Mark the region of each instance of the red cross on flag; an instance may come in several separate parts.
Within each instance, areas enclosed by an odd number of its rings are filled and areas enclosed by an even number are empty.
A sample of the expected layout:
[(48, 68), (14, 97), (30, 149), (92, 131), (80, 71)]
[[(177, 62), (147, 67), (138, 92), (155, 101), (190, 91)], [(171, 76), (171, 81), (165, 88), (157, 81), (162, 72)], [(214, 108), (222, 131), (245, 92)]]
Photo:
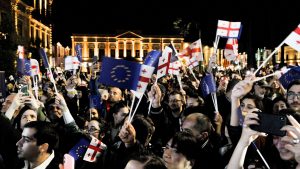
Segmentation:
[(38, 61), (35, 59), (30, 59), (31, 71), (31, 76), (39, 75), (40, 72), (39, 65)]
[(172, 49), (169, 47), (167, 45), (162, 53), (162, 55), (159, 59), (159, 61), (157, 71), (157, 77), (158, 79), (164, 76), (168, 73), (170, 61), (172, 54)]
[(79, 61), (77, 57), (69, 56), (68, 55), (65, 59), (65, 70), (71, 70), (78, 69), (79, 67), (80, 62)]
[(285, 39), (285, 43), (287, 44), (299, 52), (300, 52), (300, 23), (297, 28)]
[(188, 61), (188, 65), (189, 69), (192, 69), (200, 64), (199, 63), (196, 59), (197, 58), (193, 57)]
[(181, 61), (178, 60), (176, 61), (172, 63), (171, 62), (168, 70), (168, 74), (179, 75), (180, 71), (180, 67), (182, 66)]
[(225, 58), (229, 61), (235, 60), (238, 55), (238, 40), (235, 38), (228, 38), (225, 48), (224, 53)]
[(241, 25), (241, 22), (231, 22), (222, 20), (218, 20), (218, 24), (217, 31), (216, 35), (218, 36), (225, 37), (237, 38), (239, 37), (239, 33)]
[(89, 146), (88, 147), (88, 148), (84, 156), (83, 160), (90, 162), (95, 162), (97, 158), (101, 153), (107, 149), (107, 146), (99, 140), (96, 138), (92, 136), (91, 136), (92, 138)]
[(146, 65), (142, 65), (141, 68), (139, 76), (139, 79), (136, 91), (131, 90), (135, 95), (136, 97), (140, 98), (144, 93), (146, 89), (151, 77), (153, 73), (155, 68), (151, 66)]
[(181, 52), (177, 54), (179, 55), (178, 56), (182, 58), (184, 57), (188, 57), (190, 58), (194, 57), (199, 61), (203, 61), (202, 45), (201, 40), (202, 39), (200, 39), (196, 41), (191, 44)]

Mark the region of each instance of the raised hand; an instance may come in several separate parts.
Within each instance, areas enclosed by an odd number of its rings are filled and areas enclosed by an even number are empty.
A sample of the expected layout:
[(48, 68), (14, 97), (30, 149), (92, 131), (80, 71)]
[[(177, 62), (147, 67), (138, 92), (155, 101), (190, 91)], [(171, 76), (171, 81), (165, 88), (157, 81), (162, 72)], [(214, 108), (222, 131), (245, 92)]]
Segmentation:
[(123, 143), (125, 143), (125, 146), (128, 147), (129, 147), (136, 143), (136, 132), (134, 128), (131, 123), (126, 120), (120, 131), (119, 136)]

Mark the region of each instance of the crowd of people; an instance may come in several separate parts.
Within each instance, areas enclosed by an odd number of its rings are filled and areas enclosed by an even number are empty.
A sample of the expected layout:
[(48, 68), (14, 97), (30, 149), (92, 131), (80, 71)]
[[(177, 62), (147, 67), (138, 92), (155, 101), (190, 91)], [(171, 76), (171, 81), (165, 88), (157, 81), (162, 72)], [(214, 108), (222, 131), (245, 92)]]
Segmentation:
[[(195, 77), (188, 71), (181, 71), (182, 85), (178, 83), (176, 76), (167, 75), (156, 82), (154, 74), (139, 105), (133, 103), (133, 93), (129, 90), (119, 88), (115, 86), (106, 86), (97, 82), (101, 73), (74, 73), (68, 71), (58, 72), (53, 69), (54, 83), (44, 76), (37, 85), (33, 85), (31, 76), (23, 76), (7, 79), (7, 96), (2, 105), (0, 120), (0, 168), (7, 169), (53, 169), (67, 167), (65, 155), (69, 153), (83, 137), (89, 141), (96, 138), (103, 146), (94, 160), (88, 161), (76, 150), (75, 169), (92, 169), (96, 168), (115, 169), (214, 169), (257, 168), (288, 169), (300, 168), (300, 113), (300, 79), (296, 79), (290, 83), (287, 89), (283, 88), (276, 76), (269, 77), (256, 82), (256, 76), (261, 76), (263, 72), (271, 72), (262, 70), (258, 75), (254, 75), (243, 70), (237, 71), (229, 70), (213, 71), (217, 89), (216, 93), (219, 111), (215, 111), (214, 101), (210, 95), (204, 97), (200, 84), (202, 78), (206, 74), (195, 70)], [(254, 130), (251, 126), (260, 124), (260, 113), (287, 117), (287, 123), (280, 129), (287, 134), (281, 136)], [(132, 120), (128, 120), (132, 108), (138, 107)], [(99, 97), (99, 103), (92, 105), (91, 96)], [(28, 91), (21, 90), (23, 86), (28, 86)]]

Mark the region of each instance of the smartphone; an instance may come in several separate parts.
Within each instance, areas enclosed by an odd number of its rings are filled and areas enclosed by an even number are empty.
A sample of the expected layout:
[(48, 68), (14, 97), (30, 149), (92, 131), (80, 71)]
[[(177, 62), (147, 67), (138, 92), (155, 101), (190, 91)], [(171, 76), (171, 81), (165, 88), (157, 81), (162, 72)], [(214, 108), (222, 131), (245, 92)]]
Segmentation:
[(75, 169), (75, 162), (74, 158), (70, 155), (69, 154), (65, 154), (64, 157), (64, 169)]
[(279, 130), (286, 125), (287, 121), (287, 117), (283, 115), (271, 114), (262, 113), (258, 113), (259, 121), (260, 124), (258, 125), (250, 125), (249, 127), (254, 130), (277, 136), (281, 136), (281, 137), (286, 135), (286, 131)]
[(28, 90), (28, 86), (26, 85), (22, 85), (20, 91), (21, 89), (21, 91), (25, 96), (29, 96)]

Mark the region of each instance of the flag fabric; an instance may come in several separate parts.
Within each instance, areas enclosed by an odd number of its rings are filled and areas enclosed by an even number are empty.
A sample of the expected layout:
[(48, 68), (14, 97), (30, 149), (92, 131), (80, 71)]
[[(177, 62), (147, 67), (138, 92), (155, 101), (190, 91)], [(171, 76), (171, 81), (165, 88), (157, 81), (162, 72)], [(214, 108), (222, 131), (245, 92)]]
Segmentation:
[(75, 47), (76, 57), (78, 58), (79, 62), (82, 62), (82, 49), (80, 45), (78, 43)]
[(139, 79), (137, 87), (136, 92), (142, 93), (142, 95), (145, 91), (149, 82), (154, 71), (154, 67), (146, 65), (142, 65), (141, 68), (139, 76)]
[(92, 136), (90, 137), (92, 137), (91, 141), (83, 158), (83, 160), (90, 162), (95, 162), (98, 156), (100, 156), (102, 152), (106, 150), (107, 148), (107, 146), (99, 140), (96, 138)]
[(180, 53), (177, 55), (182, 58), (184, 57), (188, 57), (190, 58), (195, 57), (197, 61), (203, 61), (202, 45), (201, 40), (202, 39), (198, 39), (198, 40), (194, 42), (191, 44)]
[(202, 79), (200, 83), (201, 90), (204, 97), (205, 97), (211, 93), (217, 92), (216, 91), (216, 85), (213, 74), (209, 73), (211, 74), (206, 74)]
[(100, 77), (98, 80), (99, 83), (103, 83), (103, 84), (117, 87), (121, 88), (126, 89), (136, 90), (139, 79), (139, 73), (142, 65), (135, 62), (125, 61), (127, 60), (116, 59), (105, 57), (104, 56), (102, 63), (101, 71), (100, 73)]
[(192, 69), (200, 64), (199, 63), (196, 59), (197, 58), (193, 57), (189, 59), (188, 64), (189, 69)]
[(174, 62), (178, 60), (177, 52), (172, 43), (171, 42), (168, 46), (172, 51), (171, 60), (170, 58), (170, 63)]
[(25, 75), (30, 76), (31, 74), (30, 70), (31, 68), (30, 64), (30, 60), (26, 59), (17, 59), (17, 74), (21, 75)]
[(180, 73), (180, 68), (182, 65), (180, 61), (178, 60), (172, 63), (170, 63), (168, 71), (168, 74), (179, 75)]
[(70, 150), (68, 154), (69, 154), (73, 157), (75, 161), (81, 158), (83, 158), (90, 144), (89, 140), (86, 138), (81, 138), (77, 144)]
[(42, 58), (45, 68), (49, 68), (49, 65), (47, 56), (43, 48), (42, 47), (39, 51), (40, 55)]
[(66, 56), (68, 57), (65, 57), (65, 70), (71, 70), (78, 69), (79, 67), (80, 62), (79, 61), (77, 57), (70, 56)]
[(225, 48), (224, 53), (225, 58), (229, 61), (231, 61), (235, 60), (238, 55), (238, 40), (235, 38), (228, 38)]
[(89, 97), (90, 108), (95, 108), (99, 110), (101, 109), (101, 96), (96, 94), (91, 94)]
[(281, 76), (279, 79), (280, 82), (285, 89), (287, 89), (288, 85), (295, 80), (300, 79), (300, 66), (298, 66), (296, 67), (290, 68), (287, 72), (282, 75)]
[(159, 57), (161, 56), (161, 51), (155, 50), (153, 50), (149, 52), (144, 61), (144, 65), (148, 65), (156, 68), (158, 64)]
[(24, 59), (24, 54), (25, 56), (24, 52), (25, 54), (24, 46), (18, 45), (18, 50), (17, 48), (18, 56), (19, 59)]
[(157, 77), (158, 79), (164, 76), (168, 73), (170, 61), (172, 53), (172, 49), (170, 47), (166, 46), (162, 53), (162, 55), (159, 59), (157, 71)]
[(39, 75), (40, 71), (39, 66), (39, 62), (35, 59), (30, 59), (31, 71), (31, 76)]
[(292, 32), (290, 34), (285, 40), (286, 45), (287, 44), (299, 52), (300, 52), (300, 23), (297, 28)]
[(230, 38), (228, 37), (235, 38), (239, 38), (241, 25), (241, 22), (231, 22), (222, 20), (218, 20), (218, 24), (217, 31), (216, 35), (218, 36), (225, 37)]

